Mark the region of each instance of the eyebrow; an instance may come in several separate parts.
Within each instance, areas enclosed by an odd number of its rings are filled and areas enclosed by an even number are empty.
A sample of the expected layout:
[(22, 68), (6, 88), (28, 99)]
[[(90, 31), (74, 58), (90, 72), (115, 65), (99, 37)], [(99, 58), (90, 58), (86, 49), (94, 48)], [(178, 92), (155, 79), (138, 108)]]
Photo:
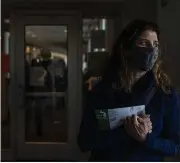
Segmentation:
[[(139, 37), (139, 39), (149, 41), (149, 40), (143, 37)], [(156, 40), (154, 41), (158, 42), (160, 41)]]
[[(141, 37), (139, 37), (139, 39), (149, 41), (148, 39)], [(158, 40), (154, 40), (153, 42), (160, 42)]]

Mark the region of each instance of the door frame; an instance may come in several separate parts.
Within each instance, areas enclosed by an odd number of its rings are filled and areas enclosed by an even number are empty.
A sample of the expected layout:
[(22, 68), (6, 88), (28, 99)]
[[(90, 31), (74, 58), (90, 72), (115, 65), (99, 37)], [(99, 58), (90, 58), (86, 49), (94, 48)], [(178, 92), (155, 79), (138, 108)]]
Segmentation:
[[(22, 5), (19, 9), (18, 5), (13, 8), (10, 13), (10, 18), (15, 20), (12, 24), (11, 22), (11, 27), (10, 34), (11, 32), (10, 43), (10, 58), (11, 68), (10, 66), (11, 80), (10, 89), (11, 91), (9, 104), (10, 102), (11, 122), (11, 148), (6, 151), (3, 150), (2, 153), (4, 160), (9, 160), (9, 159), (11, 155), (11, 160), (24, 159), (28, 159), (27, 155), (23, 158), (22, 158), (16, 153), (18, 153), (17, 148), (17, 137), (16, 133), (17, 129), (17, 108), (15, 107), (17, 102), (17, 101), (13, 99), (18, 95), (14, 92), (18, 92), (18, 90), (16, 80), (16, 67), (18, 63), (16, 62), (15, 49), (15, 41), (16, 43), (15, 37), (17, 33), (16, 32), (15, 25), (18, 21), (18, 17), (26, 16), (27, 15), (31, 16), (36, 15), (45, 15), (52, 16), (57, 15), (55, 16), (68, 15), (75, 15), (80, 18), (79, 19), (79, 24), (81, 24), (83, 18), (95, 18), (110, 17), (115, 16), (115, 22), (111, 22), (109, 27), (109, 25), (108, 24), (108, 29), (110, 26), (112, 33), (111, 31), (110, 35), (116, 36), (114, 35), (116, 31), (115, 26), (119, 25), (119, 21), (122, 21), (122, 2), (121, 4), (119, 3), (111, 5), (102, 3), (99, 3), (93, 7), (95, 7), (95, 12), (92, 13), (88, 8), (83, 8), (88, 4), (79, 4), (80, 7), (76, 8), (72, 7), (74, 5), (70, 3), (68, 3), (69, 8), (65, 5), (63, 7), (63, 3), (59, 3), (59, 7), (55, 7), (53, 10), (51, 5), (49, 8), (44, 8), (42, 5), (42, 9), (35, 9), (31, 7), (29, 8), (28, 6), (24, 7)], [(78, 79), (77, 87), (78, 95), (76, 103), (77, 103), (77, 108), (79, 120), (78, 120), (80, 125), (80, 123), (82, 110), (82, 74), (81, 70), (82, 66), (81, 49), (82, 47), (80, 42), (78, 47), (79, 49), (79, 55), (77, 55), (77, 81)], [(87, 155), (81, 153), (78, 147), (74, 147), (77, 152), (73, 155), (76, 155), (77, 160), (87, 160)], [(83, 41), (81, 39), (82, 35), (81, 34), (81, 29), (79, 32), (79, 42)], [(99, 10), (103, 7), (103, 11)], [(113, 40), (115, 39), (110, 39)]]
[[(15, 12), (11, 14), (11, 41), (10, 60), (11, 64), (10, 68), (11, 76), (11, 84), (10, 88), (11, 92), (10, 99), (10, 109), (12, 117), (11, 130), (11, 139), (12, 149), (14, 149), (15, 158), (23, 160), (23, 159), (44, 160), (50, 159), (51, 160), (79, 160), (81, 155), (76, 144), (76, 136), (78, 132), (81, 117), (82, 93), (81, 89), (82, 85), (81, 76), (82, 76), (81, 65), (82, 60), (81, 49), (81, 22), (82, 18), (80, 13), (76, 11), (51, 11), (49, 10), (45, 12), (32, 10), (34, 11), (21, 11)], [(69, 30), (68, 30), (70, 39), (68, 41), (68, 100), (69, 98), (67, 112), (68, 110), (68, 123), (70, 119), (70, 123), (68, 125), (68, 132), (69, 140), (70, 144), (61, 143), (61, 145), (53, 144), (49, 143), (47, 144), (41, 143), (41, 145), (37, 144), (27, 143), (25, 141), (25, 121), (24, 112), (25, 114), (24, 103), (25, 90), (24, 83), (24, 54), (25, 50), (24, 41), (25, 36), (24, 27), (26, 25), (57, 25), (68, 24)], [(17, 63), (19, 60), (23, 61), (22, 64)], [(20, 98), (16, 99), (13, 97), (18, 97)], [(76, 113), (76, 116), (73, 115)], [(36, 154), (38, 151), (38, 155)]]

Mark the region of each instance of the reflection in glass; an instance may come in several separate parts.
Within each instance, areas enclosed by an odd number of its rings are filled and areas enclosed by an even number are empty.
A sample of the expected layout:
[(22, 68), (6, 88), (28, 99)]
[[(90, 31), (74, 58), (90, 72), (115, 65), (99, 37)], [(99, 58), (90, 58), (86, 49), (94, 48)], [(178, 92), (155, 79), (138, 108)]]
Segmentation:
[(3, 19), (2, 23), (6, 23), (1, 26), (6, 27), (1, 31), (3, 31), (2, 34), (1, 45), (3, 45), (1, 49), (1, 54), (2, 52), (1, 59), (1, 148), (3, 149), (7, 149), (11, 148), (10, 138), (11, 136), (11, 124), (10, 117), (11, 117), (10, 113), (9, 98), (9, 94), (10, 78), (10, 69), (9, 71), (10, 63), (10, 54), (9, 56), (10, 48), (10, 35), (11, 33), (9, 31), (10, 24), (10, 20), (8, 19)]
[(106, 51), (108, 50), (106, 42), (107, 42), (107, 19), (83, 19), (83, 54), (82, 58), (83, 66), (82, 64), (83, 78), (83, 91), (84, 95), (89, 91), (91, 91), (94, 85), (96, 85), (101, 79), (101, 72), (103, 68), (102, 66), (103, 66), (109, 53)]
[(67, 46), (67, 33), (68, 31), (66, 26), (25, 26), (26, 35), (25, 68), (25, 76), (26, 94), (27, 96), (25, 108), (26, 109), (25, 122), (25, 133), (27, 142), (67, 142), (67, 102), (66, 98), (67, 90), (67, 55), (68, 51)]

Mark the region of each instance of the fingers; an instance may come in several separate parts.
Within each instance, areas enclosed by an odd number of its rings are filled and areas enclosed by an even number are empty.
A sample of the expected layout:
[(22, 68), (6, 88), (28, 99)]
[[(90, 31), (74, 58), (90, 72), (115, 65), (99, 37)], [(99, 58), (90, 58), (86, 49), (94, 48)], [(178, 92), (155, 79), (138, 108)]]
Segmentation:
[[(130, 130), (128, 131), (133, 130), (135, 129), (138, 134), (143, 133), (145, 134), (153, 132), (152, 131), (152, 123), (149, 119), (145, 119), (144, 121), (144, 119), (139, 117), (135, 115), (131, 116), (133, 117), (128, 117), (125, 119), (125, 123), (124, 124), (126, 129)], [(130, 131), (132, 132), (134, 131)]]
[(149, 133), (152, 133), (152, 123), (150, 124), (148, 124), (148, 129)]
[(125, 120), (124, 126), (127, 133), (127, 134), (131, 136), (136, 140), (140, 142), (143, 142), (146, 138), (147, 134), (152, 132), (152, 123), (149, 118), (150, 117), (146, 117), (146, 119), (144, 115), (144, 118), (134, 115), (131, 117), (127, 117)]
[(142, 124), (144, 124), (144, 119), (140, 117), (137, 117), (138, 122)]
[(132, 132), (133, 132), (135, 124), (134, 126), (134, 119), (132, 117), (128, 116), (127, 118), (126, 116), (125, 123), (125, 128)]
[(150, 115), (146, 114), (142, 114), (144, 115), (140, 115), (139, 117), (147, 121), (150, 121)]
[(132, 123), (136, 125), (138, 125), (139, 124), (138, 120), (138, 116), (134, 115), (133, 115), (131, 119), (132, 119)]
[(140, 134), (143, 133), (143, 128), (141, 128), (141, 126), (134, 125), (135, 130), (138, 135), (142, 135)]
[(150, 115), (148, 114), (143, 114), (139, 117), (144, 118), (150, 118)]
[(148, 127), (152, 127), (152, 122), (146, 122), (146, 123)]
[(143, 123), (142, 124), (147, 122), (148, 123), (152, 123), (149, 117), (143, 118), (141, 115), (139, 118), (139, 115), (137, 119), (139, 123)]
[(130, 125), (131, 121), (131, 118), (130, 117), (126, 117), (125, 121), (124, 125), (125, 123), (125, 126)]
[(144, 125), (144, 129), (145, 133), (152, 133), (152, 122), (145, 122)]
[(149, 118), (144, 119), (140, 117), (137, 118), (137, 119), (140, 124), (139, 126), (139, 130), (145, 134), (150, 133), (152, 133), (152, 123)]
[(139, 124), (138, 126), (135, 126), (136, 130), (137, 130), (139, 135), (142, 133), (144, 133), (144, 125)]
[(152, 129), (151, 131), (150, 129), (148, 133), (151, 134), (152, 133)]

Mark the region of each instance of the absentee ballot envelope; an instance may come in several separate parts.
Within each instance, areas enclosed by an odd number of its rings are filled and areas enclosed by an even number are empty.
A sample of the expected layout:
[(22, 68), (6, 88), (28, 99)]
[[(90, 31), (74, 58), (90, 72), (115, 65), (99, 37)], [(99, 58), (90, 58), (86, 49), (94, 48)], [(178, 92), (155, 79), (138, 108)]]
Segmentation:
[(114, 129), (122, 125), (123, 124), (126, 117), (134, 115), (140, 115), (145, 113), (145, 105), (140, 105), (138, 106), (124, 107), (120, 108), (108, 109), (99, 109), (95, 111), (96, 117), (98, 121), (98, 125), (101, 130), (112, 129)]

